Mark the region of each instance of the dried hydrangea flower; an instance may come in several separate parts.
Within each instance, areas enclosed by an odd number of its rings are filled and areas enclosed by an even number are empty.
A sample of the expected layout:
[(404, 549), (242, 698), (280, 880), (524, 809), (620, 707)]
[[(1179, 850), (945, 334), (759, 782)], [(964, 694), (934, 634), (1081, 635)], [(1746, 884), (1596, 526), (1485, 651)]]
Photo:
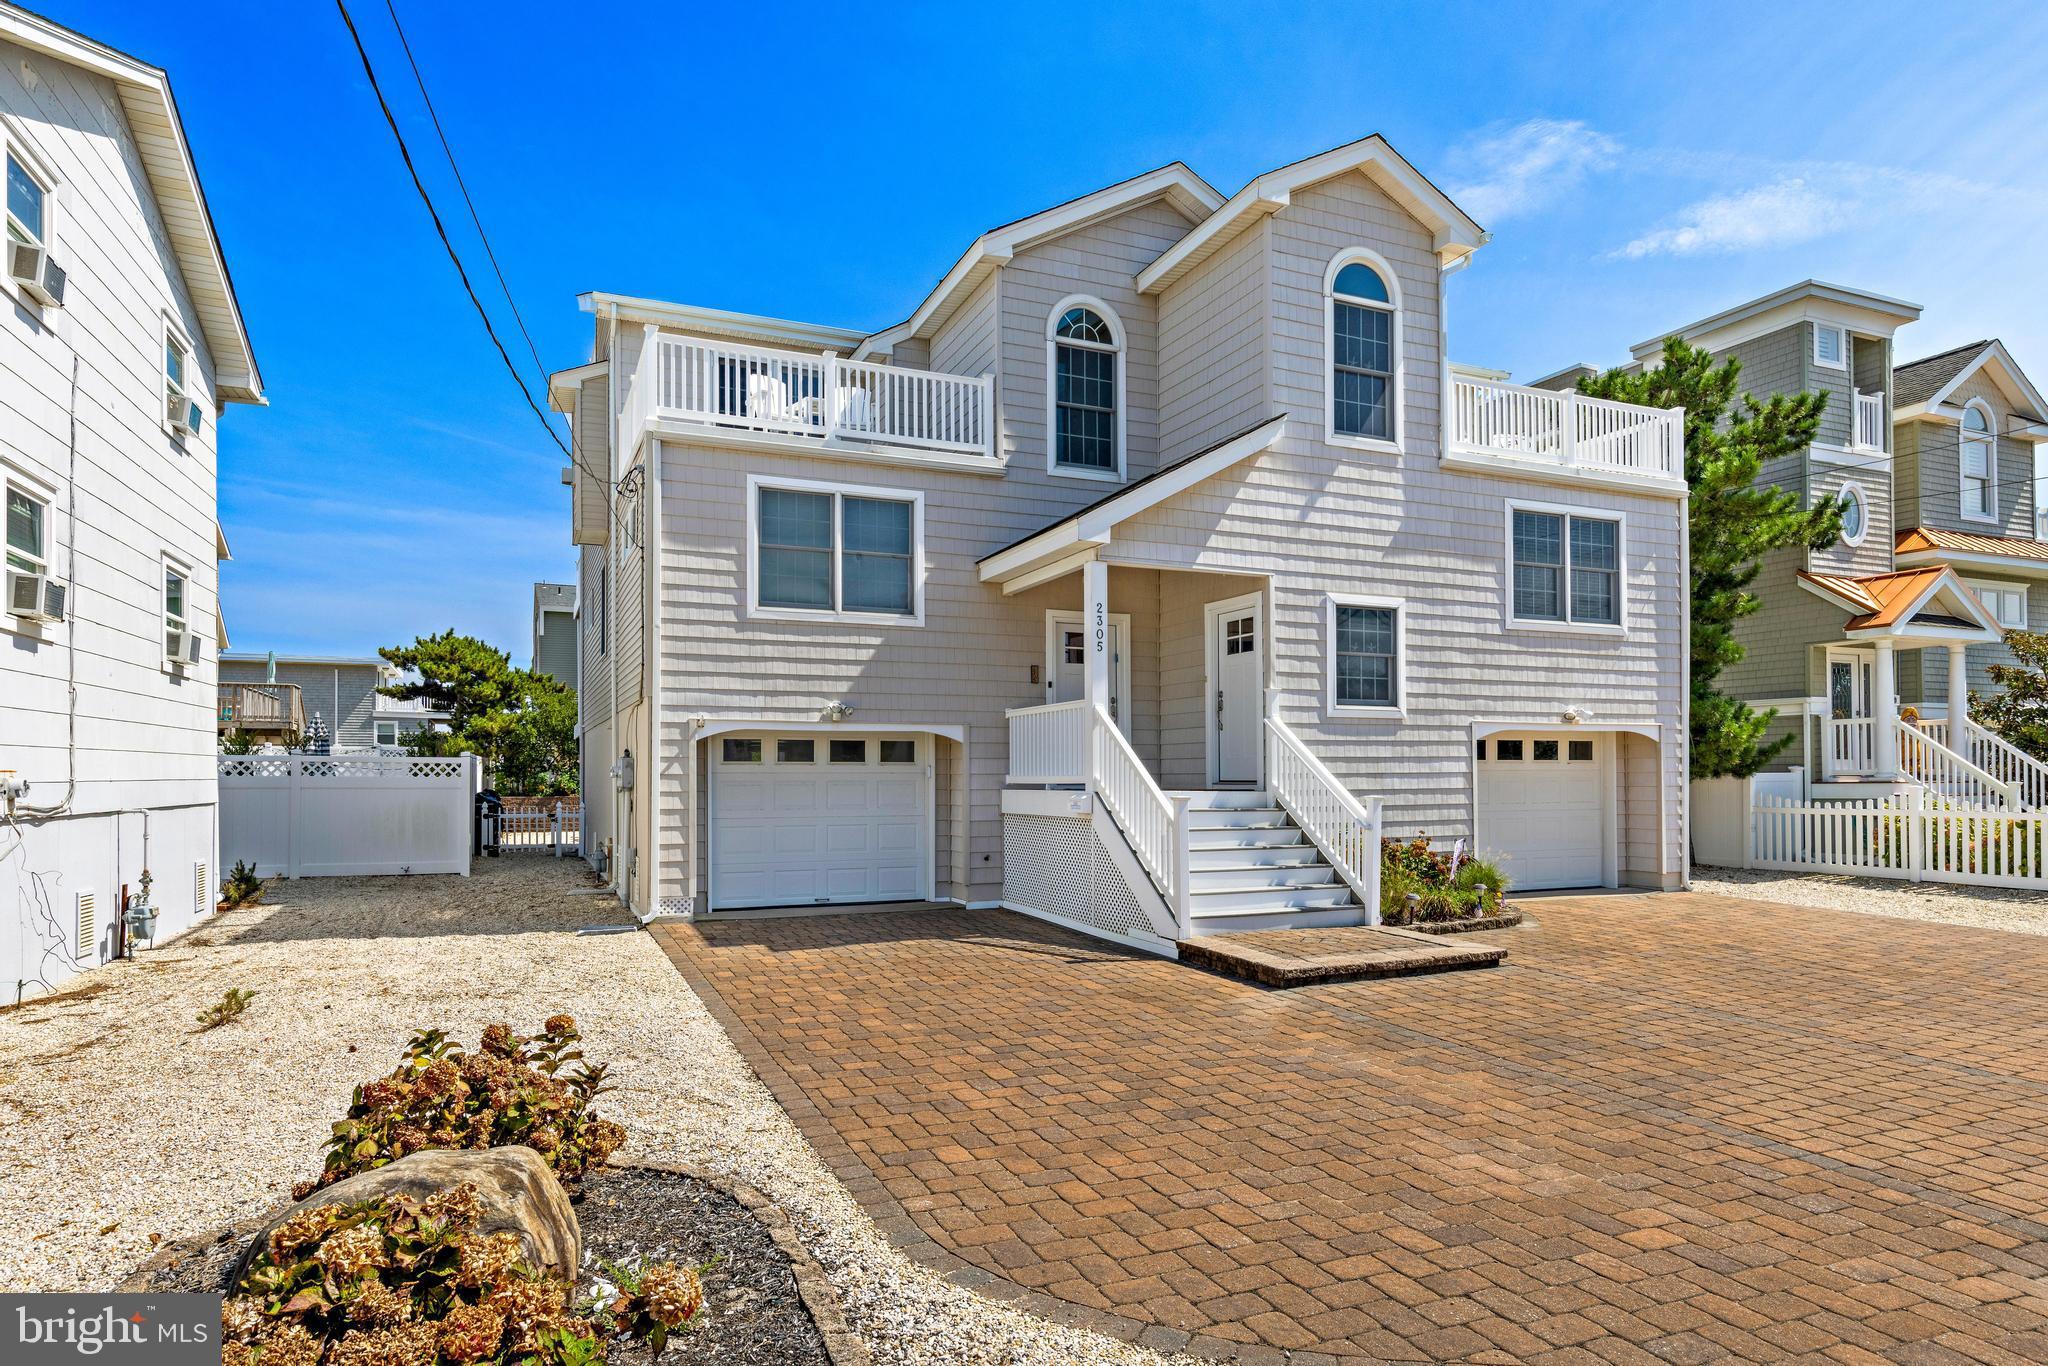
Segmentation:
[(490, 1291), (484, 1303), (503, 1315), (511, 1340), (509, 1344), (515, 1352), (530, 1352), (537, 1349), (539, 1333), (550, 1327), (558, 1326), (562, 1318), (568, 1286), (564, 1282), (534, 1279), (515, 1279), (498, 1285)]
[(224, 1301), (222, 1308), (222, 1330), (224, 1340), (239, 1343), (251, 1342), (267, 1325), (268, 1321), (259, 1298), (251, 1296), (235, 1296)]
[(290, 1216), (273, 1229), (267, 1239), (269, 1254), (274, 1261), (286, 1262), (292, 1259), (292, 1254), (316, 1242), (328, 1230), (331, 1207), (322, 1207), (317, 1209), (301, 1211)]
[(486, 1027), (481, 1034), (481, 1048), (487, 1053), (502, 1057), (509, 1057), (516, 1048), (516, 1040), (508, 1025), (496, 1023)]
[(412, 1305), (410, 1299), (380, 1282), (371, 1282), (346, 1304), (346, 1315), (350, 1323), (366, 1329), (390, 1327), (407, 1321), (412, 1316)]
[[(326, 1366), (436, 1366), (438, 1337), (435, 1324), (407, 1323), (370, 1332), (350, 1331), (329, 1352)], [(257, 1366), (270, 1366), (267, 1360)]]
[(503, 1315), (485, 1305), (458, 1304), (441, 1320), (437, 1340), (440, 1353), (452, 1362), (463, 1363), (481, 1360), (497, 1354), (505, 1327)]
[(465, 1288), (481, 1288), (493, 1285), (505, 1278), (521, 1258), (522, 1246), (519, 1236), (506, 1231), (483, 1236), (472, 1235), (463, 1238), (458, 1245), (459, 1266), (456, 1283)]
[(424, 1216), (446, 1220), (452, 1226), (461, 1230), (473, 1229), (482, 1217), (482, 1209), (477, 1186), (471, 1182), (464, 1182), (456, 1186), (440, 1191), (426, 1198), (420, 1205), (420, 1213)]
[(543, 1030), (550, 1035), (573, 1035), (576, 1031), (576, 1022), (570, 1015), (563, 1013), (550, 1016), (544, 1021)]
[(659, 1263), (646, 1269), (641, 1278), (640, 1297), (648, 1317), (667, 1328), (678, 1328), (703, 1308), (704, 1291), (701, 1279), (694, 1269)]
[(387, 1264), (383, 1231), (374, 1225), (365, 1224), (335, 1232), (327, 1238), (314, 1254), (315, 1259), (328, 1271), (338, 1277), (352, 1279), (377, 1270)]
[(261, 1366), (319, 1366), (323, 1343), (299, 1323), (282, 1323), (253, 1346)]

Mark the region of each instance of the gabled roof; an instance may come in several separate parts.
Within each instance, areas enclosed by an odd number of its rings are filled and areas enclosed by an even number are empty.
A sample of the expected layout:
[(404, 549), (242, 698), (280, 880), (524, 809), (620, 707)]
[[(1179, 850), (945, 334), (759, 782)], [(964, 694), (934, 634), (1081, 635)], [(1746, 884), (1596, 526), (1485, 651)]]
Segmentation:
[(1662, 352), (1666, 337), (1674, 335), (1710, 350), (1724, 349), (1745, 339), (1808, 318), (1817, 318), (1869, 334), (1889, 337), (1900, 327), (1917, 319), (1923, 311), (1920, 305), (1854, 288), (1808, 279), (1721, 311), (1683, 327), (1669, 329), (1630, 348), (1635, 360), (1646, 361)]
[(1294, 193), (1353, 171), (1362, 172), (1432, 231), (1439, 259), (1446, 263), (1468, 255), (1488, 239), (1485, 230), (1389, 145), (1382, 136), (1375, 134), (1262, 174), (1213, 211), (1196, 228), (1137, 275), (1139, 290), (1147, 294), (1168, 286), (1220, 250), (1253, 223), (1288, 206)]
[(2002, 638), (2000, 626), (1950, 565), (1933, 565), (1881, 574), (1856, 576), (1801, 571), (1798, 578), (1812, 590), (1857, 614), (1844, 624), (1845, 634), (1896, 635), (1915, 624), (1947, 634), (1960, 630), (1991, 641)]
[(1166, 200), (1191, 221), (1200, 221), (1223, 204), (1223, 196), (1182, 162), (1175, 162), (992, 229), (978, 237), (906, 321), (865, 338), (852, 353), (855, 359), (888, 351), (901, 340), (926, 336), (942, 325), (990, 274), (1020, 251), (1049, 238), (1072, 231), (1155, 200)]
[(0, 37), (107, 79), (114, 85), (214, 364), (216, 398), (223, 402), (263, 403), (262, 384), (231, 279), (165, 71), (15, 5), (0, 3)]
[[(1971, 376), (1982, 372), (2020, 415), (2039, 423), (2048, 418), (2048, 407), (2040, 393), (2013, 360), (2001, 340), (1988, 338), (1894, 368), (1895, 413), (1901, 421), (1922, 417), (1959, 417), (1959, 411), (1949, 404), (1955, 392)], [(2035, 433), (2020, 433), (2023, 439), (2048, 441), (2048, 429)]]

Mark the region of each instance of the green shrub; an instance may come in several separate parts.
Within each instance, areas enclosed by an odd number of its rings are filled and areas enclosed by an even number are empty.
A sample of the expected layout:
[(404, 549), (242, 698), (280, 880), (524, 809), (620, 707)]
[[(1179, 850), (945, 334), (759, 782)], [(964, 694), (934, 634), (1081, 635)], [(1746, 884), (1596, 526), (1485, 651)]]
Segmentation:
[(1407, 895), (1421, 892), (1422, 883), (1403, 865), (1383, 863), (1380, 882), (1380, 906), (1382, 923), (1399, 925), (1407, 923), (1408, 912)]
[(485, 1028), (478, 1052), (468, 1054), (439, 1029), (416, 1033), (394, 1072), (356, 1087), (347, 1116), (334, 1126), (320, 1178), (294, 1186), (294, 1198), (424, 1149), (471, 1149), (523, 1145), (535, 1150), (565, 1184), (573, 1186), (588, 1167), (601, 1166), (624, 1141), (625, 1132), (617, 1123), (594, 1116), (590, 1105), (604, 1090), (608, 1066), (584, 1062), (574, 1020), (566, 1015), (551, 1016), (538, 1036), (515, 1036), (504, 1023)]
[[(1508, 885), (1508, 880), (1498, 864), (1486, 857), (1474, 857), (1461, 862), (1453, 878), (1453, 886), (1474, 916), (1493, 915), (1501, 908)], [(1478, 890), (1482, 887), (1486, 889), (1483, 900)]]
[(639, 1272), (612, 1300), (571, 1307), (571, 1282), (541, 1274), (523, 1260), (518, 1234), (478, 1232), (481, 1210), (475, 1186), (465, 1184), (416, 1200), (403, 1194), (365, 1202), (332, 1204), (294, 1215), (274, 1229), (223, 1307), (223, 1366), (387, 1366), (452, 1366), (474, 1362), (517, 1362), (527, 1366), (582, 1366), (603, 1361), (608, 1337), (642, 1338), (658, 1355), (670, 1332), (688, 1324), (702, 1308), (702, 1282), (693, 1269), (658, 1264)]
[(253, 991), (237, 988), (229, 988), (220, 1000), (200, 1011), (196, 1017), (202, 1033), (240, 1018), (255, 995)]
[(223, 908), (232, 909), (258, 904), (262, 897), (264, 882), (257, 874), (253, 866), (245, 861), (238, 861), (221, 885)]
[[(1407, 923), (1409, 894), (1417, 895), (1416, 918), (1425, 921), (1453, 920), (1488, 915), (1499, 909), (1509, 882), (1497, 863), (1479, 855), (1455, 860), (1452, 853), (1434, 850), (1425, 834), (1410, 840), (1383, 839), (1381, 877), (1381, 921), (1397, 925)], [(1483, 897), (1478, 889), (1487, 888)]]

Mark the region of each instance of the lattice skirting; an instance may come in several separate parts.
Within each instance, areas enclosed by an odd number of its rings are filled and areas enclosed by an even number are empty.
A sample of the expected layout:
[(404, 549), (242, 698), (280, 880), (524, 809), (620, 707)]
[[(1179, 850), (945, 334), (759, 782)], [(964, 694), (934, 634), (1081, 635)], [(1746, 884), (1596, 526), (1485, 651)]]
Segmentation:
[(1089, 819), (1017, 814), (1004, 815), (1005, 900), (1018, 906), (1052, 914), (1115, 934), (1156, 937), (1156, 931), (1105, 851)]

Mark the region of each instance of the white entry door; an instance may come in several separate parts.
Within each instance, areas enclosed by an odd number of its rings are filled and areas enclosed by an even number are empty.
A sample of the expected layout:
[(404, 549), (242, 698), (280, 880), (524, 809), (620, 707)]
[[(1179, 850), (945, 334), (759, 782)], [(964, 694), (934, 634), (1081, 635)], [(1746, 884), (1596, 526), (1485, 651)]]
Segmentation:
[(932, 815), (928, 798), (930, 737), (814, 734), (725, 735), (710, 740), (712, 770), (711, 909), (919, 900), (928, 897), (931, 885)]
[[(1048, 613), (1047, 639), (1046, 702), (1050, 704), (1077, 700), (1085, 696), (1086, 642), (1081, 613)], [(1112, 613), (1109, 630), (1110, 668), (1110, 714), (1127, 737), (1130, 733), (1131, 721), (1125, 701), (1130, 685), (1130, 663), (1126, 645), (1129, 635), (1129, 615)]]
[(1208, 752), (1211, 781), (1219, 783), (1258, 782), (1262, 779), (1262, 691), (1264, 682), (1261, 596), (1255, 595), (1207, 605), (1206, 613), (1208, 639), (1206, 652), (1209, 695), (1206, 701), (1210, 734)]
[(1477, 813), (1475, 851), (1497, 859), (1514, 890), (1602, 886), (1609, 880), (1606, 855), (1613, 818), (1609, 774), (1611, 735), (1499, 734), (1477, 741)]

